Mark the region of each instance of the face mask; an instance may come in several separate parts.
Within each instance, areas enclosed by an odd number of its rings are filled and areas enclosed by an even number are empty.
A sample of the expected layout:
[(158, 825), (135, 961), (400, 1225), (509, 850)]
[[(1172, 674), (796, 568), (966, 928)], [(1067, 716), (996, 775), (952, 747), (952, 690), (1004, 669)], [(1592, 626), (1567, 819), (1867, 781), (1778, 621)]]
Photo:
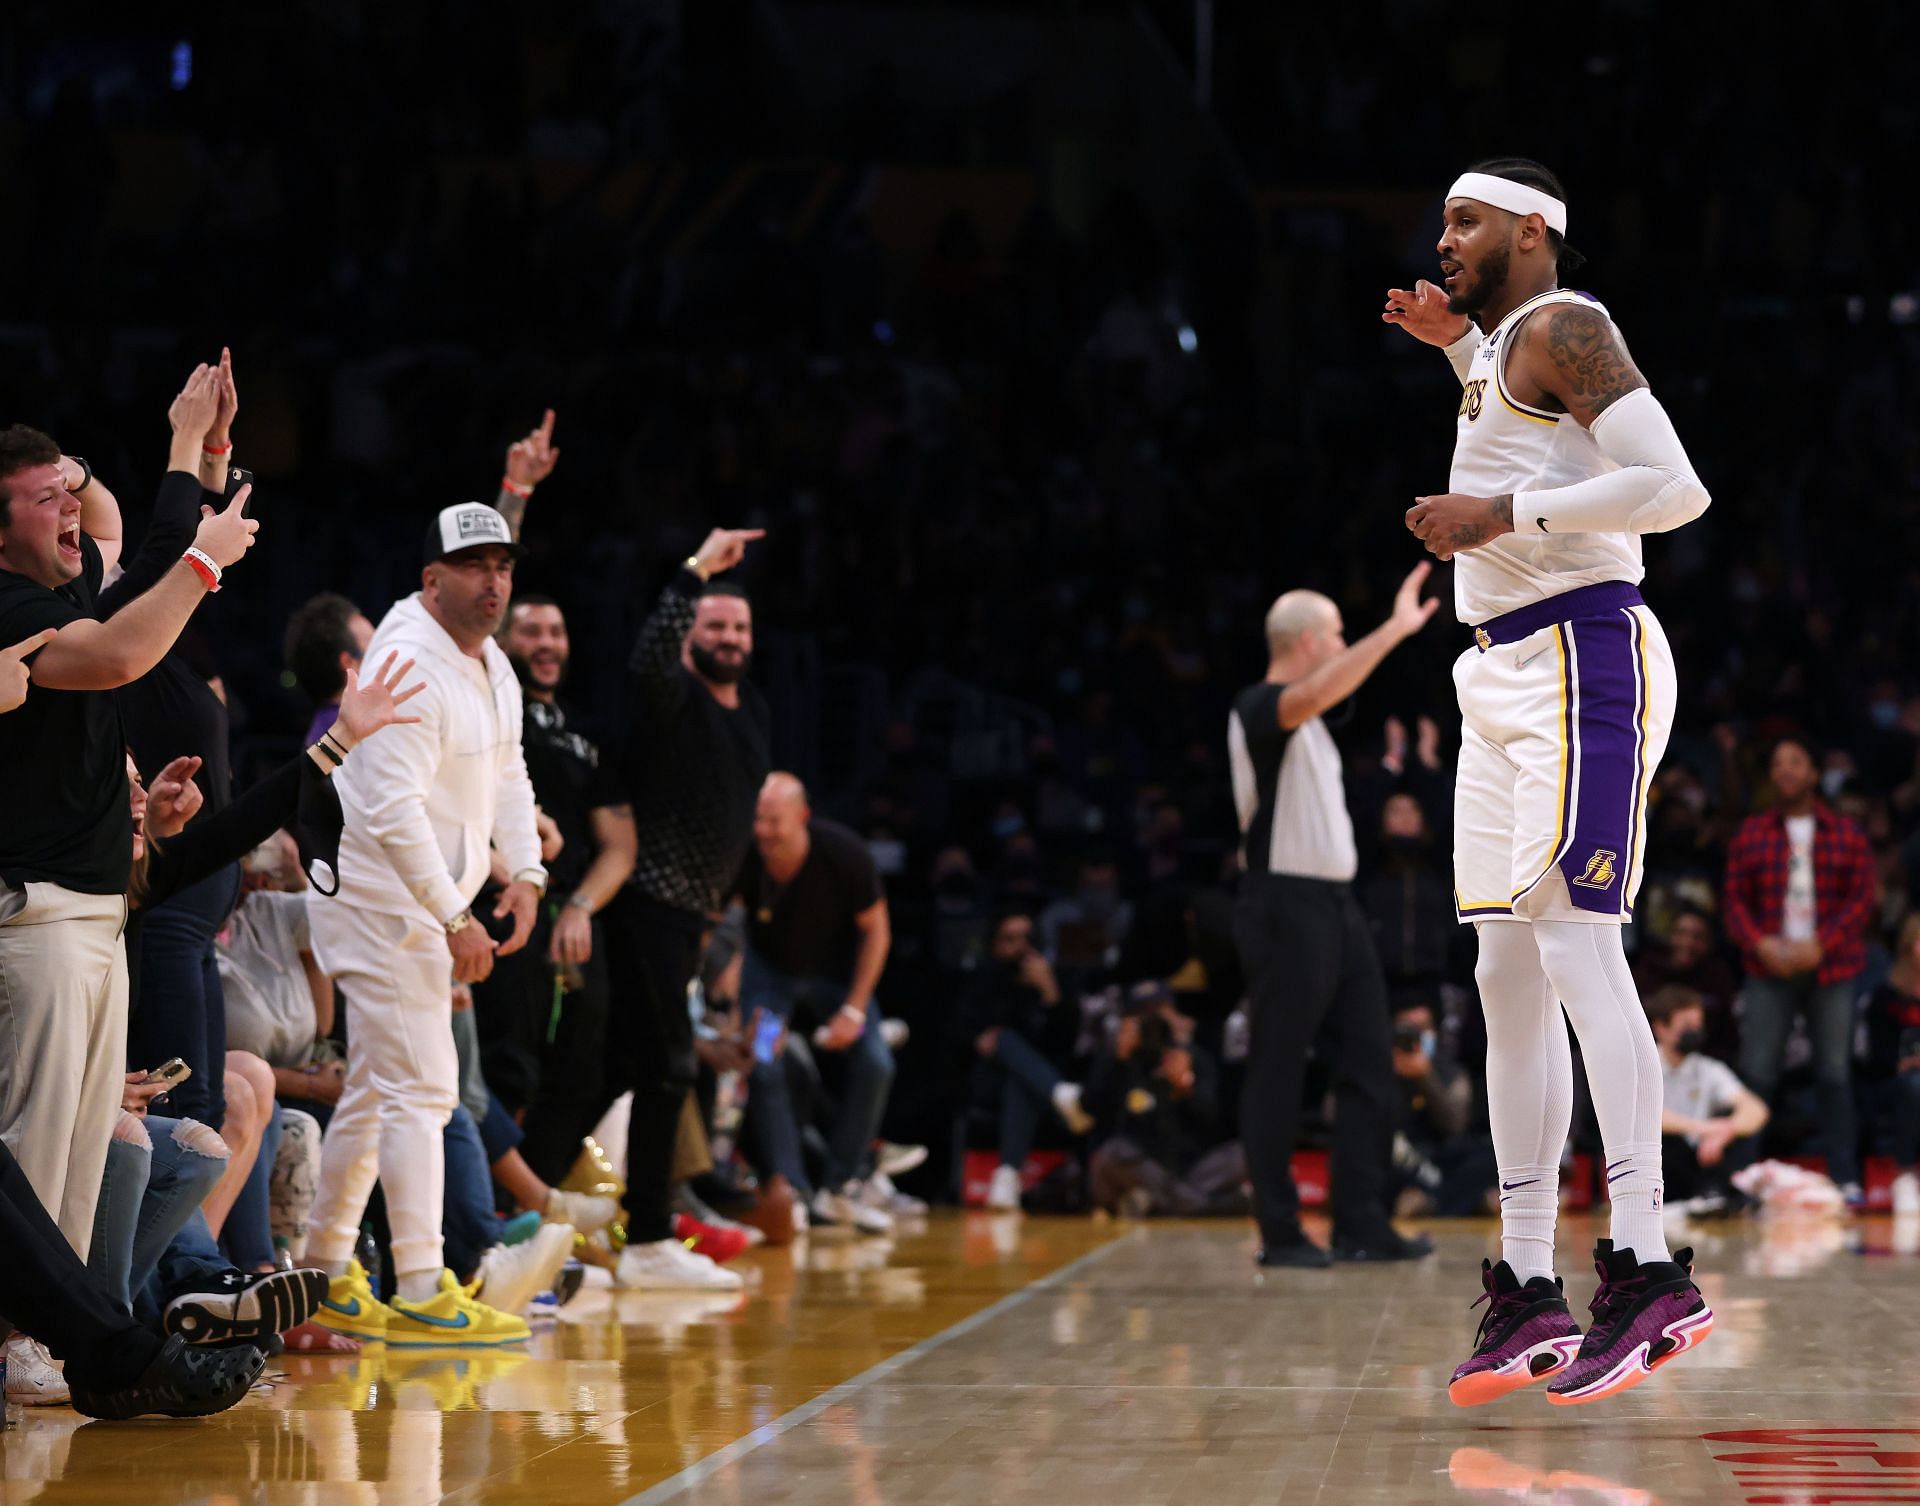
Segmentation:
[(1434, 1057), (1437, 1045), (1437, 1032), (1431, 1029), (1422, 1031), (1420, 1041), (1422, 1053), (1430, 1059)]
[(1699, 1028), (1691, 1028), (1681, 1033), (1675, 1040), (1675, 1050), (1683, 1057), (1699, 1052), (1705, 1044), (1705, 1032)]
[(1024, 828), (1024, 819), (1019, 813), (1010, 813), (996, 818), (991, 825), (991, 832), (997, 839), (1004, 840), (1021, 832)]
[(1899, 722), (1901, 713), (1899, 704), (1893, 701), (1877, 700), (1870, 707), (1870, 717), (1875, 727), (1881, 730), (1892, 730)]

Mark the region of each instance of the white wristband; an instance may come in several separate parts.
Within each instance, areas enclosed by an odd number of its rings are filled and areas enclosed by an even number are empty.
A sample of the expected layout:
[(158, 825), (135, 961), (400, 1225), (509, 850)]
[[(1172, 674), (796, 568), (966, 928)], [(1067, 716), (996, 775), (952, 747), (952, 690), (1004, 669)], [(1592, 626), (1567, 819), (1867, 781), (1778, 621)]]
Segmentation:
[(222, 569), (211, 556), (196, 546), (189, 546), (184, 552), (184, 557), (197, 561), (211, 572), (216, 590), (222, 581), (223, 573)]

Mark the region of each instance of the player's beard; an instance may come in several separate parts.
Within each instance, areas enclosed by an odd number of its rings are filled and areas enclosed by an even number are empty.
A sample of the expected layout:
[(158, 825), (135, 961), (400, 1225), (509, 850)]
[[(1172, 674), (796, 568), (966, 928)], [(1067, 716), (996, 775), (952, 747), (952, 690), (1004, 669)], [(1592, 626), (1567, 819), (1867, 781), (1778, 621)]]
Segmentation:
[(1509, 246), (1503, 244), (1486, 256), (1474, 276), (1471, 289), (1465, 296), (1449, 296), (1448, 307), (1450, 313), (1476, 316), (1503, 288), (1509, 276), (1511, 252)]
[(722, 661), (710, 650), (697, 646), (690, 646), (690, 655), (696, 672), (703, 678), (714, 684), (731, 685), (740, 683), (746, 679), (751, 663), (751, 655), (742, 653), (737, 661)]

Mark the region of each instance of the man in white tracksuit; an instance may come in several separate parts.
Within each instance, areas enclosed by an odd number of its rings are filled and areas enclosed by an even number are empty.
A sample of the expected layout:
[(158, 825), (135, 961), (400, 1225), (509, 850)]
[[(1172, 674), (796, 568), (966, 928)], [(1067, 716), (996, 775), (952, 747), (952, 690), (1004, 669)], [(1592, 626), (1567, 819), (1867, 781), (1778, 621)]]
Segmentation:
[[(502, 1342), (525, 1336), (442, 1278), (443, 1130), (458, 1099), (458, 1069), (450, 1016), (452, 984), (485, 978), (496, 955), (524, 945), (545, 887), (533, 792), (521, 752), (522, 692), (514, 672), (493, 639), (507, 609), (515, 560), (523, 553), (494, 509), (470, 502), (443, 510), (428, 533), (422, 590), (391, 608), (366, 653), (412, 657), (427, 688), (409, 707), (419, 719), (369, 743), (335, 779), (345, 816), (338, 893), (311, 901), (310, 924), (317, 961), (336, 979), (347, 1002), (349, 1075), (326, 1137), (309, 1247), (310, 1259), (337, 1279), (319, 1321), (361, 1336), (424, 1341), (434, 1330), (457, 1342)], [(362, 1273), (350, 1265), (364, 1208), (376, 1177), (385, 1189), (397, 1292), (389, 1305), (375, 1302)], [(513, 917), (512, 934), (497, 944), (468, 908), (489, 873), (491, 841), (512, 878), (493, 914)]]

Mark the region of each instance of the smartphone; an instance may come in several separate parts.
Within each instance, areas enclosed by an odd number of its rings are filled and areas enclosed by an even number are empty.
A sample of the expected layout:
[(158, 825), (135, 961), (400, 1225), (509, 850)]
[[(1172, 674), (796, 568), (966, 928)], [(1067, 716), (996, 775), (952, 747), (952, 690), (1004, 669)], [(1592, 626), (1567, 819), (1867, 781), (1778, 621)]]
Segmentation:
[(181, 1058), (175, 1057), (148, 1072), (142, 1080), (143, 1083), (164, 1083), (170, 1088), (178, 1085), (191, 1076), (191, 1069)]
[[(236, 466), (229, 466), (223, 496), (229, 502), (243, 486), (250, 486), (253, 481), (253, 473), (248, 469)], [(258, 497), (250, 496), (248, 505), (252, 506)]]
[(773, 1064), (775, 1050), (783, 1025), (782, 1019), (770, 1012), (761, 1014), (756, 1032), (754, 1051), (756, 1060), (763, 1064)]

